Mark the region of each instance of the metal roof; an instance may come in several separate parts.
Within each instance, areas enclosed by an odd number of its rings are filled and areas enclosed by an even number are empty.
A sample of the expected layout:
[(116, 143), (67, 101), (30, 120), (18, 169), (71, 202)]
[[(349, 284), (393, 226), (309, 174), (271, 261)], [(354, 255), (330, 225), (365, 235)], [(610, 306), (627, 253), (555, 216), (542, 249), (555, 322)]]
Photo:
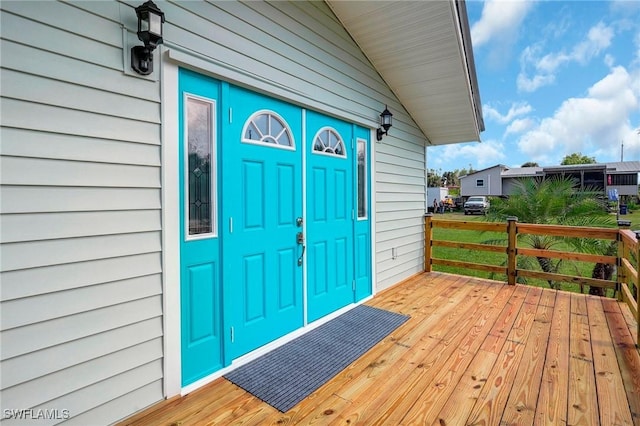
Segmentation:
[(554, 173), (570, 171), (576, 172), (583, 170), (597, 170), (612, 174), (640, 173), (640, 161), (626, 161), (622, 162), (597, 163), (583, 164), (561, 165), (539, 167), (528, 167), (510, 168), (502, 164), (498, 164), (460, 177), (461, 179), (492, 169), (501, 168), (501, 177), (512, 178), (542, 175), (549, 172)]
[(515, 168), (503, 170), (501, 174), (502, 177), (525, 177), (534, 176), (542, 174), (544, 169), (541, 167), (522, 167), (518, 168)]
[(437, 145), (480, 140), (480, 132), (484, 130), (480, 99), (465, 4), (463, 0), (433, 1), (355, 1), (327, 0), (327, 3), (432, 144)]
[(612, 173), (640, 173), (640, 161), (625, 161), (623, 162), (614, 162), (606, 163), (607, 172)]

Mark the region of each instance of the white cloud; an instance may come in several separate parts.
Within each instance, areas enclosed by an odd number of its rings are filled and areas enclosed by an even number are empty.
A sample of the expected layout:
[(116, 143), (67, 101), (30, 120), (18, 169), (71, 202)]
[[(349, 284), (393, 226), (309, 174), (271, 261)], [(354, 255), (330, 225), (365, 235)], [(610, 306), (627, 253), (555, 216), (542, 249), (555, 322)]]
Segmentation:
[(594, 57), (595, 57), (604, 49), (610, 46), (614, 35), (613, 29), (601, 22), (589, 30), (586, 40), (575, 46), (570, 56), (570, 58), (582, 64), (586, 63)]
[(471, 29), (472, 41), (475, 48), (491, 41), (502, 40), (505, 35), (512, 35), (516, 33), (520, 27), (526, 15), (533, 5), (532, 1), (513, 1), (487, 0), (484, 5), (480, 20), (473, 25)]
[(597, 161), (613, 161), (619, 158), (619, 145), (624, 138), (630, 139), (631, 125), (628, 118), (640, 107), (640, 89), (633, 84), (634, 77), (623, 67), (619, 66), (612, 69), (608, 75), (589, 88), (587, 96), (582, 98), (572, 98), (565, 100), (552, 117), (545, 118), (534, 128), (523, 135), (518, 142), (518, 147), (530, 160), (543, 164), (558, 163), (565, 155), (577, 152), (587, 155), (594, 155), (588, 153), (598, 153)]
[(504, 153), (505, 149), (503, 144), (500, 141), (491, 140), (480, 143), (469, 143), (430, 147), (427, 150), (427, 156), (428, 168), (436, 169), (440, 168), (446, 171), (454, 170), (456, 168), (462, 168), (459, 166), (452, 166), (452, 164), (472, 164), (474, 168), (483, 168), (500, 162), (506, 158)]
[[(589, 29), (584, 40), (574, 46), (569, 53), (562, 51), (540, 55), (543, 48), (541, 43), (525, 48), (522, 53), (520, 59), (521, 70), (517, 78), (517, 85), (519, 91), (532, 92), (541, 87), (552, 84), (555, 80), (555, 72), (562, 66), (573, 61), (584, 65), (597, 56), (605, 49), (610, 46), (615, 33), (612, 28), (601, 22)], [(612, 57), (607, 57), (605, 61), (610, 63)]]
[(516, 82), (517, 84), (518, 90), (526, 92), (535, 92), (538, 88), (552, 84), (555, 80), (555, 75), (536, 75), (532, 78), (527, 77), (524, 73), (520, 73), (517, 78)]
[(516, 119), (509, 125), (505, 131), (505, 136), (510, 134), (517, 133), (521, 133), (525, 132), (534, 127), (536, 123), (533, 119), (529, 118), (524, 118), (522, 119)]
[(475, 51), (482, 47), (487, 49), (484, 56), (486, 65), (493, 69), (502, 69), (509, 66), (512, 60), (514, 48), (523, 30), (523, 23), (528, 13), (535, 7), (536, 1), (522, 0), (509, 1), (499, 0), (486, 0), (484, 4), (480, 20), (474, 23), (471, 28), (472, 43)]
[(501, 124), (506, 124), (510, 122), (515, 118), (519, 116), (525, 115), (529, 113), (533, 110), (531, 106), (525, 102), (519, 102), (512, 105), (507, 113), (503, 115), (496, 109), (489, 105), (483, 105), (483, 114), (485, 118), (490, 119), (497, 122)]

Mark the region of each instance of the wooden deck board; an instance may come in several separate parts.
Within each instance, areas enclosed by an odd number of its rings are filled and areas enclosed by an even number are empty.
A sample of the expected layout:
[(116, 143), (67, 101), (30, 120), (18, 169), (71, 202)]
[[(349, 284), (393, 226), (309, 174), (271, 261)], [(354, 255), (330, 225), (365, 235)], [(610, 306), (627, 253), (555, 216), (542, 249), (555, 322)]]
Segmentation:
[(474, 424), (498, 425), (567, 424), (630, 424), (640, 426), (640, 354), (629, 331), (627, 309), (615, 300), (523, 286), (440, 273), (429, 273), (416, 276), (393, 288), (380, 293), (366, 304), (412, 316), (407, 322), (327, 383), (285, 414), (280, 412), (222, 378), (184, 397), (170, 399), (124, 421), (123, 425), (282, 425), (305, 424), (334, 425), (415, 424), (436, 426)]
[(607, 315), (608, 323), (612, 338), (615, 343), (615, 349), (619, 364), (622, 366), (621, 371), (621, 375), (629, 403), (632, 417), (635, 425), (640, 424), (640, 359), (636, 355), (638, 351), (635, 346), (633, 337), (618, 303), (614, 300), (609, 300), (603, 299), (602, 301), (606, 311), (611, 313)]
[(593, 359), (586, 302), (586, 298), (578, 294), (572, 294), (571, 298), (569, 374), (568, 417), (568, 424), (573, 425), (595, 426), (599, 425), (598, 403), (596, 395), (596, 385), (593, 367)]
[(538, 397), (538, 391), (541, 383), (546, 351), (551, 325), (553, 306), (539, 303), (530, 334), (526, 342), (523, 357), (531, 362), (521, 362), (518, 367), (513, 386), (502, 417), (502, 423), (510, 425), (533, 424)]
[(396, 398), (393, 410), (389, 410), (390, 416), (384, 420), (375, 415), (376, 424), (382, 420), (387, 424), (424, 424), (426, 418), (433, 417), (432, 410), (437, 412), (444, 403), (444, 398), (453, 391), (453, 384), (457, 383), (459, 377), (464, 371), (465, 365), (469, 364), (472, 357), (482, 343), (482, 338), (493, 324), (496, 315), (491, 312), (499, 309), (499, 305), (504, 304), (512, 292), (512, 288), (504, 291), (496, 287), (483, 290), (481, 294), (482, 300), (474, 304), (455, 324), (448, 327), (450, 331), (442, 339), (435, 354), (431, 354), (422, 363), (423, 367), (415, 370), (412, 379), (407, 383), (410, 390), (403, 398)]
[(617, 359), (602, 303), (599, 298), (587, 298), (587, 305), (591, 330), (594, 365), (601, 425), (632, 425), (631, 413), (623, 384), (622, 374)]
[(512, 388), (517, 370), (525, 348), (528, 337), (532, 328), (541, 293), (540, 289), (531, 288), (512, 328), (500, 353), (497, 361), (487, 380), (479, 397), (475, 404), (468, 420), (472, 424), (499, 424)]

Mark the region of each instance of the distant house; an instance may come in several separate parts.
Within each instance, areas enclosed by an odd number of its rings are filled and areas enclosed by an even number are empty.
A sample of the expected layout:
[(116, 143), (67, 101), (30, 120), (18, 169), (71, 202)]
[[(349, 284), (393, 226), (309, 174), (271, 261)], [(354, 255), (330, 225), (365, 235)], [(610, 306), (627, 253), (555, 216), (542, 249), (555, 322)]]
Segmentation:
[[(132, 47), (142, 47), (135, 8), (145, 1), (4, 1), (0, 2), (1, 76), (1, 368), (0, 411), (48, 409), (51, 424), (70, 418), (73, 424), (110, 424), (161, 400), (198, 389), (240, 364), (299, 335), (423, 270), (424, 248), (423, 216), (426, 209), (426, 146), (478, 140), (484, 128), (465, 1), (156, 1), (164, 15), (163, 40), (147, 62), (131, 60)], [(378, 140), (379, 117), (386, 108), (394, 115), (391, 129)], [(141, 27), (158, 30), (161, 18)]]
[(508, 196), (513, 192), (514, 182), (521, 178), (542, 178), (554, 176), (574, 177), (580, 188), (590, 187), (600, 191), (606, 195), (610, 189), (616, 189), (620, 196), (638, 196), (638, 173), (640, 173), (640, 161), (619, 162), (538, 167), (510, 168), (501, 164), (460, 177), (461, 194), (464, 198), (473, 195)]
[(477, 171), (471, 174), (459, 177), (460, 187), (460, 195), (463, 197), (467, 197), (475, 195), (494, 196), (499, 196), (503, 194), (503, 188), (502, 175), (509, 167), (500, 164), (492, 167)]

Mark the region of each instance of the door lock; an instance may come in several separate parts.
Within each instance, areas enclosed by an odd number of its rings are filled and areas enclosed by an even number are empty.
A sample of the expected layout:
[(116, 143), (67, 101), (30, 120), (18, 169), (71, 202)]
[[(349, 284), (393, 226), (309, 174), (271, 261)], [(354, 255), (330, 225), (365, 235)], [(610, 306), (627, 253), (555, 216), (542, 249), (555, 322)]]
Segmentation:
[(300, 227), (303, 225), (303, 218), (301, 217), (297, 217), (296, 220), (296, 224), (299, 228)]

